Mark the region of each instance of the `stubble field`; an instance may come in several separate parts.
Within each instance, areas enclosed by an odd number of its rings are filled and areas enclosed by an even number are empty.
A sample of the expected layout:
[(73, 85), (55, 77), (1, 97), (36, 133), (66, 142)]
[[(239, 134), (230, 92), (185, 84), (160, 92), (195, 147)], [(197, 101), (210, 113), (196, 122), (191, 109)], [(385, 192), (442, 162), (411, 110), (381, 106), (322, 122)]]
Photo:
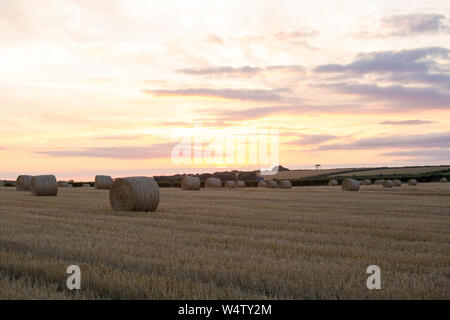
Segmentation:
[[(344, 192), (338, 187), (301, 187), (285, 190), (255, 188), (189, 191), (162, 187), (160, 205), (156, 213), (119, 213), (111, 210), (107, 191), (90, 188), (59, 188), (57, 197), (33, 197), (27, 192), (18, 192), (13, 188), (0, 188), (0, 299), (261, 299), (450, 299), (450, 184), (431, 183), (387, 189), (377, 186), (361, 186), (361, 192)], [(81, 269), (81, 291), (69, 291), (66, 286), (66, 267), (77, 264)], [(368, 265), (378, 265), (381, 269), (381, 290), (367, 290)]]

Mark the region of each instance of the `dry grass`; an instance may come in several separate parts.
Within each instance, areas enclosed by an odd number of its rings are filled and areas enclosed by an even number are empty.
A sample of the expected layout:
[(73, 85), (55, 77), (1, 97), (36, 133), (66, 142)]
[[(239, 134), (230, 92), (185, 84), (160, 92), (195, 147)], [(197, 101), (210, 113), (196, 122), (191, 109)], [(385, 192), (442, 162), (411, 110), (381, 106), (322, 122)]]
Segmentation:
[[(73, 299), (97, 298), (162, 299), (290, 298), (297, 299), (391, 298), (450, 299), (450, 184), (433, 183), (392, 189), (385, 189), (376, 185), (362, 186), (360, 192), (344, 192), (334, 187), (304, 187), (287, 190), (256, 188), (218, 190), (206, 188), (192, 194), (176, 188), (161, 188), (161, 203), (156, 213), (114, 212), (109, 205), (108, 191), (89, 188), (63, 188), (56, 197), (40, 198), (9, 188), (0, 188), (0, 299), (28, 298)], [(65, 289), (66, 278), (65, 269), (72, 264), (80, 265), (82, 272), (82, 291), (76, 294)], [(366, 267), (373, 264), (380, 266), (382, 273), (382, 290), (366, 289)]]

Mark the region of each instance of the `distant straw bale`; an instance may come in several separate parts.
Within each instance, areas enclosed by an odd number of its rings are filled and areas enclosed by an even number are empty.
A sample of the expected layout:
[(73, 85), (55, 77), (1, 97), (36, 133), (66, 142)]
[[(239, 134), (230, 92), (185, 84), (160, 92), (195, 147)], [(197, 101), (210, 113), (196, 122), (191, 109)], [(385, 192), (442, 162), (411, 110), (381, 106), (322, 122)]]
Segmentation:
[(330, 186), (338, 186), (339, 184), (337, 180), (333, 179), (329, 181), (328, 184)]
[(278, 188), (278, 183), (274, 180), (268, 180), (270, 181), (266, 181), (266, 188)]
[(58, 187), (63, 187), (61, 188), (68, 187), (69, 187), (69, 183), (66, 181), (58, 181), (57, 184)]
[(345, 178), (341, 184), (341, 189), (344, 191), (359, 191), (360, 187), (360, 182), (356, 180), (349, 178)]
[(103, 175), (96, 175), (95, 178), (95, 188), (98, 189), (110, 189), (112, 185), (112, 180), (111, 176)]
[(188, 176), (183, 176), (181, 180), (181, 188), (184, 190), (199, 190), (200, 188), (200, 180), (198, 177)]
[(226, 188), (236, 188), (236, 184), (235, 181), (226, 181), (224, 185)]
[(210, 177), (205, 180), (205, 188), (220, 188), (222, 187), (222, 183), (220, 178), (214, 178)]
[(238, 188), (242, 188), (246, 187), (245, 181), (239, 180), (237, 181), (236, 182), (236, 187)]
[(283, 180), (278, 183), (278, 187), (281, 189), (290, 189), (292, 188), (292, 184), (290, 180)]
[(395, 185), (394, 184), (392, 180), (384, 180), (382, 184), (383, 187), (386, 188), (391, 188)]

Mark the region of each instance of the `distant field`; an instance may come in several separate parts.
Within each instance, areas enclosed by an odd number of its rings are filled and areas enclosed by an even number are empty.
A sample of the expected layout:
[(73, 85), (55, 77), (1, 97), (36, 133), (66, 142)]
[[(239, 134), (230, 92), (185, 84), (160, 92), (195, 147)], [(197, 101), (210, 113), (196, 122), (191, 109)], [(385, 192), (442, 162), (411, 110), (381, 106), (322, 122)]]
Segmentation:
[(413, 174), (418, 174), (429, 173), (444, 170), (450, 170), (450, 166), (431, 166), (427, 167), (411, 167), (389, 168), (370, 169), (368, 168), (339, 168), (331, 169), (309, 170), (299, 170), (281, 171), (274, 175), (263, 175), (265, 180), (278, 179), (292, 179), (311, 178), (319, 176), (327, 176), (331, 177), (342, 176), (369, 176), (374, 175)]
[(278, 179), (295, 179), (313, 177), (320, 175), (325, 175), (335, 173), (343, 172), (351, 170), (355, 170), (351, 168), (340, 168), (338, 169), (332, 169), (310, 170), (297, 170), (281, 171), (279, 172), (275, 175), (261, 175), (263, 176), (265, 180)]
[[(172, 188), (161, 189), (161, 203), (156, 213), (119, 213), (111, 211), (107, 191), (88, 188), (60, 189), (57, 197), (41, 198), (31, 196), (26, 192), (17, 192), (12, 188), (0, 188), (0, 299), (46, 298), (53, 299), (255, 299), (263, 298), (310, 299), (397, 299), (450, 299), (450, 184), (430, 183), (414, 187), (404, 186), (388, 190), (377, 186), (362, 186), (360, 192), (344, 192), (338, 187), (304, 187), (287, 190), (252, 188), (237, 190), (216, 190), (184, 191)], [(78, 264), (82, 271), (82, 291), (74, 293), (65, 289), (67, 265)], [(366, 268), (374, 264), (381, 268), (382, 290), (368, 290)]]
[(419, 174), (430, 173), (438, 171), (446, 170), (450, 170), (450, 166), (437, 166), (433, 167), (416, 167), (388, 168), (369, 170), (365, 170), (341, 174), (331, 175), (334, 176), (353, 176), (353, 175), (357, 176), (380, 175), (390, 175), (399, 174), (403, 175), (412, 174)]

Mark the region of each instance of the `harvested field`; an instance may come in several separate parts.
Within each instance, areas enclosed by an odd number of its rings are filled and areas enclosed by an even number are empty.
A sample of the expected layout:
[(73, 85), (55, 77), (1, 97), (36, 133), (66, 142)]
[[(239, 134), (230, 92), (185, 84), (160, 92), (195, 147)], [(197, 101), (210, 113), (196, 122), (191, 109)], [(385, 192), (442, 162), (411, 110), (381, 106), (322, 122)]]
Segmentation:
[(393, 175), (397, 174), (397, 175), (420, 174), (429, 173), (446, 170), (450, 170), (450, 166), (435, 166), (433, 167), (412, 167), (390, 168), (386, 168), (370, 170), (355, 171), (353, 172), (342, 174), (335, 174), (331, 176), (364, 176), (387, 175)]
[[(286, 190), (261, 188), (229, 189), (203, 189), (193, 193), (174, 188), (162, 188), (159, 208), (155, 213), (113, 211), (109, 203), (108, 191), (91, 188), (60, 188), (57, 197), (33, 197), (28, 193), (16, 192), (14, 188), (0, 187), (0, 299), (48, 298), (53, 299), (257, 299), (261, 298), (308, 299), (413, 299), (450, 299), (450, 184), (422, 183), (417, 186), (385, 189), (378, 185), (361, 186), (360, 192), (345, 192), (335, 187), (296, 187)], [(64, 289), (67, 278), (66, 267), (75, 264), (81, 267), (82, 289), (76, 293)], [(381, 290), (368, 290), (366, 268), (374, 264), (381, 268)]]

